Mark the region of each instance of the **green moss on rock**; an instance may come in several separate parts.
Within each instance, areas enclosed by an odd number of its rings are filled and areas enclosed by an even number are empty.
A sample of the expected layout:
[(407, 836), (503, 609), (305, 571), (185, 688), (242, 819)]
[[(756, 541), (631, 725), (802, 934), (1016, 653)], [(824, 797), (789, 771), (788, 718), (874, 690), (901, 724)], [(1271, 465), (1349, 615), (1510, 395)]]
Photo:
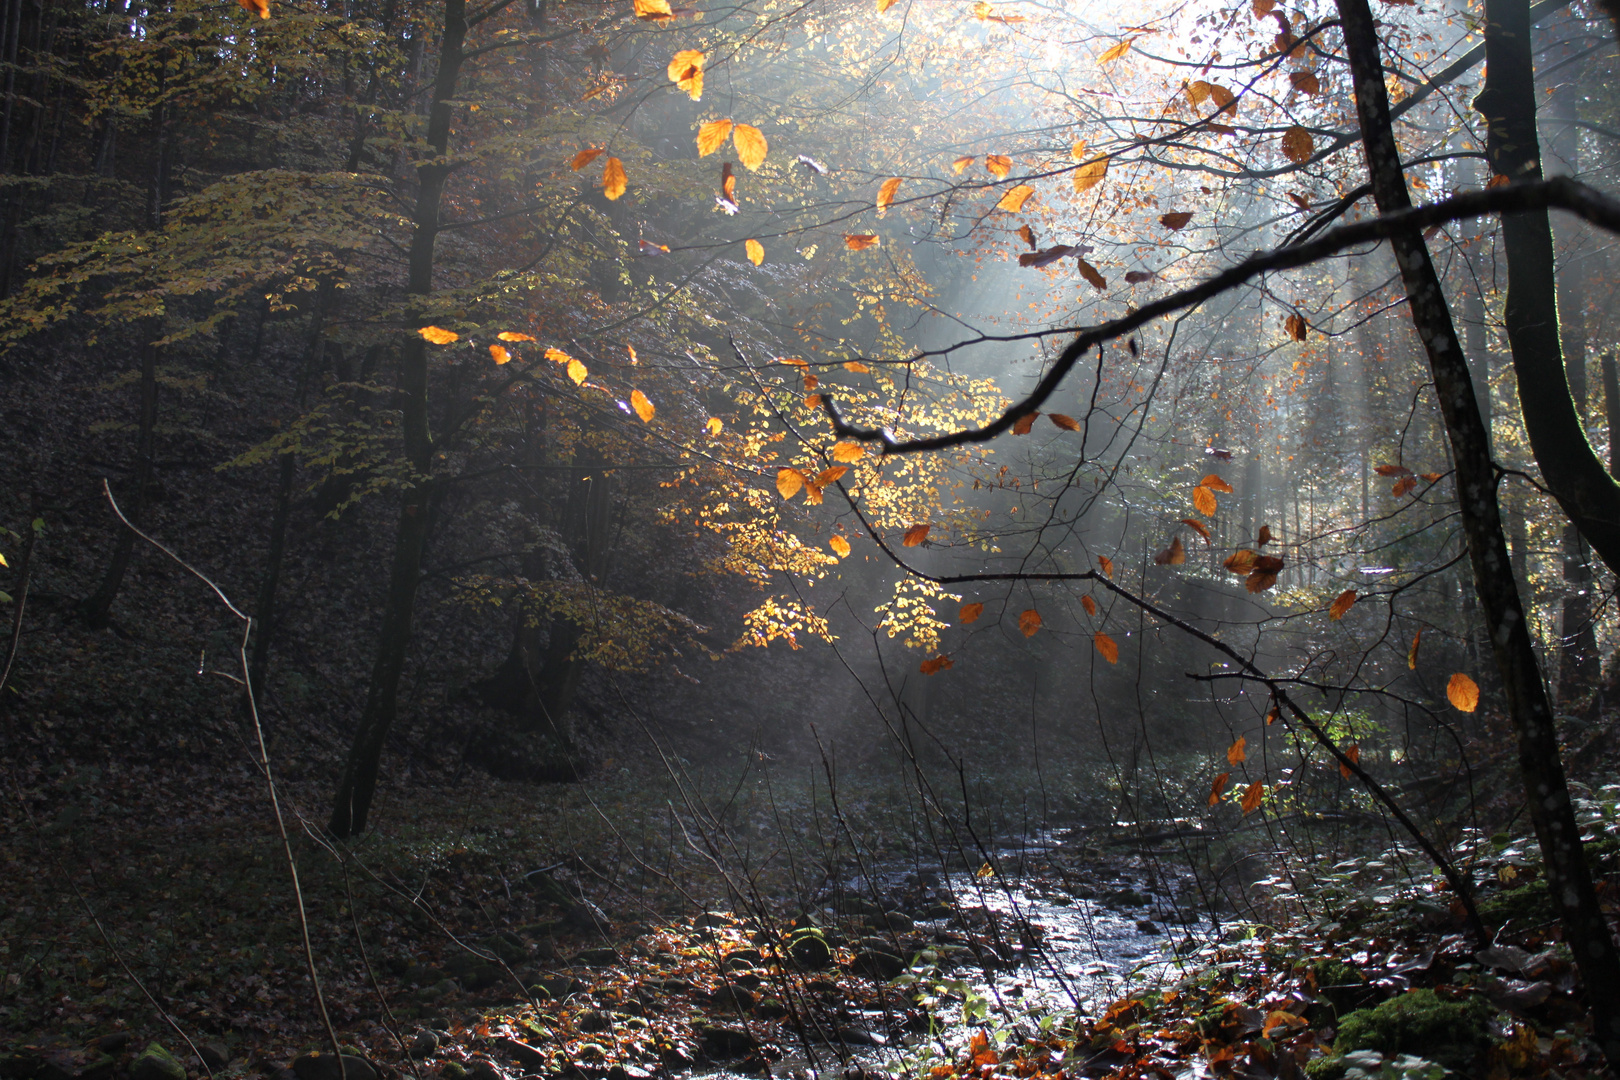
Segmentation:
[(1331, 1080), (1344, 1074), (1343, 1055), (1360, 1050), (1376, 1050), (1388, 1058), (1406, 1054), (1428, 1059), (1464, 1076), (1472, 1075), (1475, 1062), (1491, 1043), (1489, 1025), (1495, 1010), (1483, 999), (1473, 995), (1457, 1000), (1444, 999), (1430, 989), (1419, 989), (1387, 1000), (1375, 1007), (1357, 1010), (1342, 1017), (1334, 1045), (1334, 1055), (1311, 1063), (1306, 1074), (1313, 1080)]

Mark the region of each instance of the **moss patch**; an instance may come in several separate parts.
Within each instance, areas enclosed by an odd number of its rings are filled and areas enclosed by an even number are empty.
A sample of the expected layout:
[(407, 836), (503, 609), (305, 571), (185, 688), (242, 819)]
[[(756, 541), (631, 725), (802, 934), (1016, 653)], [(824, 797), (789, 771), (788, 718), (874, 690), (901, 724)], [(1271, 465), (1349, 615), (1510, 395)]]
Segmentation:
[(1373, 1008), (1357, 1010), (1343, 1017), (1334, 1045), (1335, 1056), (1311, 1063), (1313, 1080), (1342, 1074), (1342, 1055), (1360, 1050), (1377, 1050), (1387, 1058), (1405, 1054), (1426, 1058), (1464, 1075), (1470, 1075), (1477, 1058), (1490, 1046), (1491, 1038), (1488, 1026), (1494, 1014), (1492, 1007), (1477, 995), (1450, 1001), (1427, 989), (1418, 989), (1386, 1001)]

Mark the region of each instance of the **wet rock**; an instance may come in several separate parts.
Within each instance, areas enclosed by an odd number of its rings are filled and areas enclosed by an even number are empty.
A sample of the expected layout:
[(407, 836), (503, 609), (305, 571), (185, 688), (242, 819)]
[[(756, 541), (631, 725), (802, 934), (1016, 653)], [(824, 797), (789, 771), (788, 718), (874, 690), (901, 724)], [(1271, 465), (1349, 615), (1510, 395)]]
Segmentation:
[(611, 1017), (602, 1011), (594, 1009), (588, 1009), (581, 1012), (576, 1019), (576, 1028), (583, 1033), (595, 1033), (608, 1030), (612, 1025)]
[(445, 1062), (440, 1068), (440, 1075), (446, 1080), (466, 1080), (469, 1071), (458, 1061), (451, 1060)]
[(808, 982), (806, 989), (810, 992), (820, 994), (842, 995), (842, 987), (837, 983), (830, 980), (820, 979)]
[(770, 1020), (780, 1019), (789, 1015), (790, 1010), (779, 1000), (769, 996), (759, 1001), (755, 1007), (755, 1014), (763, 1019)]
[(738, 975), (733, 979), (734, 983), (757, 993), (759, 987), (763, 984), (764, 980), (762, 976), (756, 972), (751, 971)]
[(875, 917), (883, 914), (883, 908), (859, 896), (848, 896), (841, 899), (835, 906), (839, 914), (857, 916)]
[(710, 997), (711, 1004), (717, 1008), (735, 1012), (745, 1012), (752, 1009), (757, 1001), (752, 991), (736, 982), (720, 986)]
[(724, 964), (727, 969), (751, 968), (760, 964), (763, 959), (762, 955), (758, 950), (750, 949), (743, 949), (730, 953), (725, 959)]
[[(158, 1043), (153, 1042), (130, 1064), (129, 1071), (131, 1080), (186, 1080), (187, 1072), (184, 1066), (170, 1053)], [(41, 1074), (35, 1074), (41, 1080), (48, 1080)]]
[(901, 933), (911, 933), (915, 928), (915, 921), (908, 915), (896, 910), (887, 912), (875, 920), (878, 925), (886, 927), (890, 930)]
[(436, 1001), (456, 991), (458, 986), (453, 979), (445, 978), (432, 985), (424, 987), (417, 992), (417, 999), (424, 1002), (431, 1002)]
[(789, 955), (797, 966), (806, 970), (822, 970), (831, 964), (833, 956), (831, 947), (821, 934), (809, 930), (797, 933), (790, 941), (788, 949)]
[(562, 1000), (575, 993), (583, 991), (586, 987), (584, 983), (574, 978), (565, 976), (540, 979), (530, 987), (531, 995), (550, 1000)]
[(1157, 935), (1163, 932), (1159, 926), (1150, 920), (1145, 919), (1136, 921), (1136, 928), (1141, 933), (1149, 935)]
[(232, 1059), (233, 1055), (229, 1048), (217, 1042), (200, 1042), (196, 1047), (199, 1056), (209, 1070), (217, 1072), (224, 1069)]
[(711, 1024), (700, 1029), (700, 1040), (705, 1051), (714, 1057), (734, 1057), (752, 1053), (759, 1049), (759, 1041), (745, 1029)]
[(118, 1059), (111, 1055), (103, 1054), (82, 1066), (74, 1075), (74, 1080), (107, 1080), (116, 1070), (118, 1063)]
[[(376, 1070), (363, 1058), (348, 1054), (340, 1056), (332, 1054), (310, 1053), (301, 1056), (293, 1061), (292, 1068), (299, 1080), (377, 1080)], [(132, 1080), (140, 1079), (132, 1076)]]
[(537, 1073), (543, 1071), (549, 1063), (547, 1055), (540, 1050), (519, 1040), (510, 1038), (503, 1038), (497, 1041), (496, 1046), (527, 1073)]
[(882, 1047), (887, 1045), (887, 1039), (881, 1035), (856, 1026), (848, 1025), (839, 1027), (836, 1033), (839, 1040), (849, 1045)]
[(928, 920), (950, 919), (955, 916), (956, 910), (951, 904), (939, 903), (926, 908), (923, 912), (923, 917)]
[(427, 1058), (436, 1053), (439, 1047), (439, 1039), (435, 1031), (427, 1030), (421, 1030), (415, 1036), (409, 1045), (409, 1052), (412, 1057), (419, 1060)]
[(121, 1054), (126, 1048), (131, 1040), (131, 1033), (125, 1031), (112, 1033), (103, 1036), (96, 1040), (96, 1047), (103, 1053), (113, 1055)]
[(697, 916), (693, 922), (694, 929), (715, 929), (730, 926), (734, 920), (730, 914), (716, 911), (710, 911)]
[(686, 993), (690, 988), (690, 983), (685, 980), (674, 978), (662, 980), (658, 985), (665, 993), (676, 994)]
[(466, 1080), (508, 1080), (507, 1073), (490, 1060), (480, 1058), (475, 1060), (468, 1065), (465, 1074)]
[(573, 959), (572, 963), (576, 966), (607, 967), (619, 964), (622, 960), (616, 950), (610, 947), (600, 947), (581, 951)]
[(1106, 902), (1116, 907), (1138, 907), (1145, 906), (1151, 902), (1151, 897), (1130, 888), (1125, 888), (1110, 893), (1106, 898)]
[(906, 968), (906, 963), (901, 958), (890, 953), (873, 949), (868, 949), (857, 953), (850, 964), (850, 970), (854, 973), (871, 977), (883, 981), (887, 981), (900, 975)]

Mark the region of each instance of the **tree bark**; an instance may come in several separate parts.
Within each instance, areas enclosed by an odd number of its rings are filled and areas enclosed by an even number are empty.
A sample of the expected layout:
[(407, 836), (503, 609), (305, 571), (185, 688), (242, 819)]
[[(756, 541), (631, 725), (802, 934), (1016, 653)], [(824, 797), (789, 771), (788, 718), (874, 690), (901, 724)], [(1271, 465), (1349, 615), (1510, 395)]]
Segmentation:
[[(1459, 510), (1480, 604), (1517, 739), (1519, 764), (1529, 812), (1542, 853), (1549, 890), (1587, 989), (1596, 1040), (1611, 1062), (1620, 1061), (1620, 960), (1599, 903), (1585, 858), (1562, 763), (1552, 714), (1513, 575), (1501, 520), (1494, 470), (1467, 363), (1421, 233), (1414, 229), (1392, 240), (1414, 324), (1424, 346), (1453, 455)], [(1380, 213), (1396, 212), (1411, 205), (1392, 128), (1375, 23), (1366, 0), (1338, 0), (1370, 179)], [(1528, 34), (1528, 5), (1521, 0), (1487, 0), (1487, 45), (1515, 24)], [(1551, 314), (1521, 310), (1519, 316), (1541, 325), (1557, 326)], [(1499, 73), (1500, 40), (1487, 60), (1491, 77)], [(1565, 388), (1564, 404), (1574, 411)]]
[[(427, 341), (410, 331), (403, 347), (399, 382), (402, 399), (402, 431), (405, 455), (415, 475), (405, 493), (397, 530), (383, 620), (366, 701), (337, 791), (328, 829), (340, 839), (364, 830), (377, 781), (382, 750), (397, 712), (397, 691), (410, 638), (421, 564), (431, 524), (430, 520), (443, 480), (432, 475), (433, 439), (429, 421)], [(441, 200), (451, 169), (448, 152), (453, 106), (467, 31), (465, 0), (446, 0), (438, 67), (429, 111), (427, 141), (433, 156), (417, 166), (419, 189), (413, 216), (413, 233), (408, 259), (408, 293), (419, 297), (431, 293)], [(426, 322), (415, 312), (409, 322), (413, 330)]]
[[(129, 503), (128, 518), (136, 524), (141, 524), (154, 471), (157, 400), (156, 369), (161, 347), (154, 344), (143, 349), (139, 386), (139, 409), (135, 493)], [(105, 629), (111, 622), (111, 608), (119, 593), (134, 551), (135, 533), (127, 527), (120, 527), (114, 550), (106, 571), (96, 591), (80, 603), (80, 614), (92, 629)]]

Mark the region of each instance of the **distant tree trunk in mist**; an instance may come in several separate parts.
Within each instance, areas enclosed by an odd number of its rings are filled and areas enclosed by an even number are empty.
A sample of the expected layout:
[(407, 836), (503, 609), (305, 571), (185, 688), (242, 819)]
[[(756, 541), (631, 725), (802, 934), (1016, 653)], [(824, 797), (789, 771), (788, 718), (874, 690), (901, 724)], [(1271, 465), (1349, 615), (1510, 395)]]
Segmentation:
[[(127, 502), (120, 506), (126, 517), (135, 525), (141, 524), (154, 474), (155, 442), (155, 427), (157, 408), (156, 368), (161, 348), (154, 344), (143, 347), (139, 384), (139, 409), (136, 466), (133, 493), (126, 492)], [(111, 622), (111, 608), (120, 591), (134, 550), (135, 533), (119, 522), (117, 537), (109, 564), (96, 591), (82, 601), (79, 611), (86, 623), (94, 629), (105, 629)]]
[[(377, 782), (382, 751), (397, 711), (397, 695), (411, 633), (423, 554), (444, 480), (432, 475), (433, 440), (429, 419), (427, 342), (416, 332), (408, 332), (402, 351), (399, 379), (403, 449), (414, 476), (403, 495), (380, 634), (365, 704), (337, 790), (328, 829), (337, 837), (348, 837), (363, 831)], [(448, 151), (454, 101), (467, 31), (464, 0), (446, 0), (436, 79), (433, 86), (426, 142), (431, 156), (417, 167), (418, 189), (408, 261), (407, 294), (424, 297), (432, 292), (435, 249), (443, 193), (452, 169)], [(422, 316), (410, 311), (407, 324), (412, 330), (426, 323)]]
[[(1510, 565), (1497, 496), (1496, 477), (1469, 370), (1436, 273), (1420, 231), (1415, 228), (1391, 238), (1415, 329), (1425, 348), (1454, 461), (1459, 513), (1474, 575), (1475, 586), (1515, 732), (1526, 803), (1542, 851), (1549, 890), (1585, 985), (1596, 1039), (1610, 1061), (1620, 1062), (1620, 962), (1586, 862), (1560, 755), (1552, 713)], [(1376, 25), (1366, 0), (1338, 0), (1369, 175), (1379, 211), (1388, 214), (1412, 205), (1392, 129)], [(1517, 78), (1514, 50), (1522, 50), (1524, 74), (1529, 72), (1528, 5), (1524, 0), (1486, 0), (1488, 79)], [(1551, 313), (1542, 313), (1539, 320), (1552, 324)]]

